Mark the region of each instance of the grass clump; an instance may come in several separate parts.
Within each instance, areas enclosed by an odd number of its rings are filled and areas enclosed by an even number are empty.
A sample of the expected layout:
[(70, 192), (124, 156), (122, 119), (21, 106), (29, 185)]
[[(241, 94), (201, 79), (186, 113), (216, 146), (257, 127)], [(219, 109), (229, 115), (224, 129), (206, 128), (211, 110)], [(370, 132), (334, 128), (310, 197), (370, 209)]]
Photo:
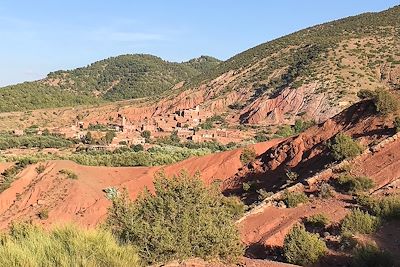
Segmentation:
[(137, 200), (133, 202), (129, 200), (126, 191), (113, 199), (113, 205), (109, 210), (107, 225), (122, 242), (133, 244), (137, 249), (139, 254), (144, 260), (146, 264), (152, 264), (197, 257), (208, 260), (212, 259), (229, 262), (236, 261), (239, 256), (243, 255), (243, 246), (240, 240), (239, 234), (234, 221), (242, 215), (245, 207), (236, 199), (224, 197), (217, 187), (206, 188), (197, 175), (191, 178), (186, 172), (171, 178), (167, 177), (161, 172), (155, 177), (155, 195), (146, 191), (141, 194)]
[(303, 192), (290, 192), (286, 190), (283, 195), (282, 200), (286, 205), (287, 207), (292, 208), (297, 207), (299, 204), (308, 202), (308, 199), (307, 195)]
[(24, 223), (12, 225), (10, 232), (2, 235), (1, 239), (0, 254), (0, 266), (17, 266), (21, 267), (30, 266), (113, 266), (117, 267), (124, 266), (140, 266), (139, 258), (135, 249), (131, 246), (119, 245), (110, 233), (103, 230), (84, 230), (71, 225), (62, 227), (56, 228), (48, 232), (39, 227), (29, 224)]
[(329, 144), (329, 147), (331, 151), (332, 156), (337, 160), (351, 159), (359, 155), (363, 152), (363, 147), (349, 136), (345, 134), (341, 133), (339, 133), (339, 134), (335, 136), (333, 143)]
[(316, 214), (311, 216), (307, 218), (306, 217), (305, 223), (311, 226), (316, 227), (324, 227), (329, 223), (329, 219), (323, 214)]
[(76, 174), (70, 170), (66, 169), (63, 169), (58, 172), (61, 174), (63, 174), (67, 176), (67, 178), (75, 180), (79, 178), (78, 177), (77, 174)]
[(375, 245), (371, 244), (367, 244), (357, 248), (355, 251), (352, 262), (351, 267), (394, 267), (395, 265), (393, 256), (389, 253), (381, 250)]
[(245, 147), (242, 152), (240, 156), (240, 161), (241, 159), (242, 164), (246, 165), (255, 160), (257, 155), (254, 149), (255, 148), (249, 147)]
[(338, 177), (337, 181), (342, 190), (348, 193), (357, 193), (369, 190), (373, 188), (375, 184), (373, 180), (367, 177), (357, 177), (346, 174), (345, 174)]
[(380, 219), (376, 217), (371, 215), (367, 212), (365, 212), (357, 208), (350, 213), (351, 214), (346, 215), (341, 224), (341, 229), (342, 233), (346, 233), (347, 232), (351, 233), (370, 234), (376, 231), (378, 227), (380, 224)]
[(318, 261), (320, 257), (326, 254), (327, 248), (325, 242), (319, 238), (319, 235), (310, 233), (305, 230), (304, 226), (298, 225), (293, 227), (291, 231), (285, 237), (283, 246), (284, 254), (285, 259), (290, 263), (302, 265), (307, 265), (312, 264)]

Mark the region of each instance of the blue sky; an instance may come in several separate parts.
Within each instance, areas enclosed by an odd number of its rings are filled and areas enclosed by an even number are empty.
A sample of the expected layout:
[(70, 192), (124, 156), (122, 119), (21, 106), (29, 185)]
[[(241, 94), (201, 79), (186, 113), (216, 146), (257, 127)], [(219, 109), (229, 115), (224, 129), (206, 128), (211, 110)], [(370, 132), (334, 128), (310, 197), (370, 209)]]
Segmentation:
[(180, 62), (202, 55), (210, 55), (222, 59), (226, 59), (240, 52), (256, 45), (306, 27), (336, 19), (365, 12), (380, 11), (399, 4), (400, 0), (334, 0), (326, 1), (304, 0), (287, 0), (273, 1), (251, 0), (161, 0), (132, 1), (124, 0), (105, 1), (101, 0), (58, 0), (2, 0), (0, 4), (0, 86), (44, 77), (48, 72), (60, 69), (69, 69), (86, 65), (100, 59), (121, 54), (134, 53), (147, 53), (159, 56), (167, 60)]

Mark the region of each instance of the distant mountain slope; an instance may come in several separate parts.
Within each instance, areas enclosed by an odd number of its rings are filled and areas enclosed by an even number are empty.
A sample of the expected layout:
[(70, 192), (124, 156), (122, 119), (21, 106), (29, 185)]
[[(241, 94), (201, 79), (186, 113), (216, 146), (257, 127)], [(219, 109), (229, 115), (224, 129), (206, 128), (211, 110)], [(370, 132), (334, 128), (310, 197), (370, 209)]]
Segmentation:
[[(382, 12), (363, 14), (311, 27), (257, 46), (241, 53), (223, 62), (210, 57), (202, 57), (182, 63), (170, 63), (151, 55), (125, 55), (96, 62), (87, 67), (69, 71), (60, 71), (49, 74), (45, 80), (0, 89), (0, 95), (8, 90), (8, 94), (16, 97), (10, 102), (0, 101), (0, 111), (22, 110), (50, 106), (42, 101), (25, 105), (25, 100), (30, 98), (29, 94), (25, 99), (20, 97), (19, 89), (38, 87), (48, 90), (47, 98), (52, 106), (68, 106), (75, 96), (82, 104), (95, 101), (110, 101), (155, 96), (159, 97), (157, 103), (163, 102), (163, 106), (157, 109), (158, 113), (179, 107), (198, 105), (215, 113), (225, 113), (229, 121), (253, 124), (272, 124), (293, 123), (295, 118), (314, 119), (320, 121), (331, 117), (358, 100), (356, 93), (361, 89), (374, 89), (379, 88), (400, 89), (400, 5)], [(51, 102), (54, 90), (60, 90), (55, 94), (68, 95), (66, 102), (61, 96), (59, 102)], [(85, 98), (96, 94), (97, 99)], [(175, 86), (181, 81), (185, 81), (184, 85)], [(28, 92), (33, 94), (39, 89), (33, 89)], [(149, 107), (148, 112), (157, 112), (153, 110)]]
[(172, 87), (179, 82), (187, 80), (219, 64), (219, 60), (208, 56), (204, 56), (181, 63), (177, 63), (165, 61), (158, 57), (150, 55), (135, 54), (117, 56), (96, 62), (86, 67), (65, 71), (60, 70), (49, 74), (45, 79), (39, 81), (22, 83), (17, 85), (0, 88), (0, 112), (44, 108), (68, 106), (79, 104), (91, 104), (101, 102), (146, 97), (159, 94)]
[(266, 124), (292, 123), (295, 117), (304, 116), (309, 119), (324, 120), (334, 115), (358, 100), (356, 93), (361, 89), (374, 89), (379, 88), (400, 89), (400, 5), (382, 12), (376, 13), (367, 13), (311, 27), (260, 45), (243, 52), (194, 78), (182, 88), (197, 93), (196, 97), (213, 112), (231, 114), (235, 120), (243, 123)]

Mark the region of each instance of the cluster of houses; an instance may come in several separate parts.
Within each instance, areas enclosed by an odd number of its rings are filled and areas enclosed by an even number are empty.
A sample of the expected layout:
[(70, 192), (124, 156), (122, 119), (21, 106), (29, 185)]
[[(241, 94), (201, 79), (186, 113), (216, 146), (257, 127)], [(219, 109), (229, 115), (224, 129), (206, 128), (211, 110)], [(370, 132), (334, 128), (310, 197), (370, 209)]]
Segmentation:
[(181, 140), (190, 140), (197, 142), (217, 141), (224, 144), (231, 142), (239, 142), (248, 137), (245, 132), (234, 129), (226, 129), (217, 124), (215, 128), (209, 130), (201, 129), (201, 123), (205, 121), (207, 117), (212, 116), (206, 112), (202, 112), (199, 106), (193, 108), (181, 110), (168, 114), (161, 114), (150, 118), (146, 118), (141, 121), (129, 121), (123, 114), (119, 114), (113, 121), (106, 124), (90, 124), (86, 122), (78, 121), (76, 124), (69, 127), (65, 127), (50, 129), (51, 132), (63, 135), (68, 138), (84, 139), (89, 131), (94, 138), (101, 138), (107, 131), (111, 130), (116, 133), (114, 138), (109, 146), (110, 148), (125, 145), (131, 146), (140, 144), (145, 146), (146, 140), (141, 133), (148, 131), (152, 138), (158, 138), (168, 136), (175, 132)]

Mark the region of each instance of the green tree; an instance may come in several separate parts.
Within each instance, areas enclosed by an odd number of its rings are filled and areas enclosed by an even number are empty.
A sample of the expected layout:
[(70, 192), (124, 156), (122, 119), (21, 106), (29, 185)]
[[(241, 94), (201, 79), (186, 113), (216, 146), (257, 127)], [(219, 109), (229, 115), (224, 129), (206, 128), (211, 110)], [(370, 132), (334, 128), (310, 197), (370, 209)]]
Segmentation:
[(185, 173), (169, 178), (160, 172), (154, 181), (155, 191), (154, 195), (146, 191), (134, 202), (130, 201), (125, 193), (114, 199), (108, 215), (107, 225), (120, 240), (135, 245), (140, 255), (148, 264), (160, 262), (167, 262), (174, 259), (183, 259), (193, 257), (199, 257), (205, 259), (218, 259), (226, 261), (233, 261), (243, 254), (243, 246), (240, 240), (238, 231), (235, 225), (235, 221), (243, 212), (243, 206), (235, 199), (224, 197), (216, 187), (206, 188), (197, 175), (192, 177)]

